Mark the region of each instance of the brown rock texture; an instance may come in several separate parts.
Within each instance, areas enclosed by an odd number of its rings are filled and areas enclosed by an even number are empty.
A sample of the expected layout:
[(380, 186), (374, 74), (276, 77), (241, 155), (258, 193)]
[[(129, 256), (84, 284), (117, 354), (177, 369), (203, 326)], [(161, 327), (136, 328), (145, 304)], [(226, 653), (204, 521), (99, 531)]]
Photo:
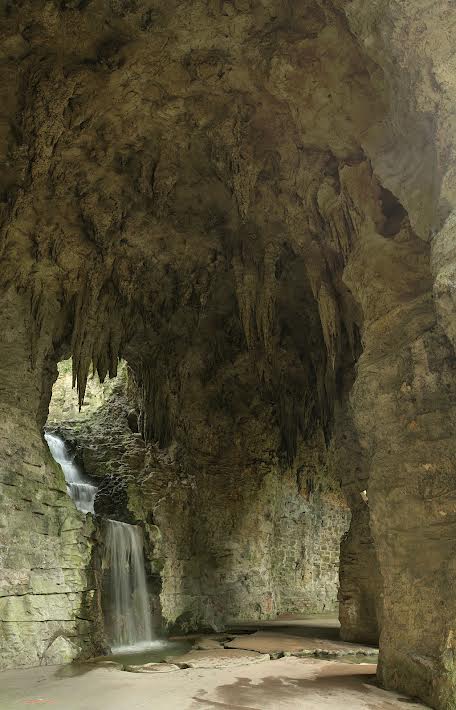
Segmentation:
[(383, 608), (383, 583), (380, 571), (375, 547), (371, 532), (369, 509), (367, 503), (360, 498), (358, 505), (352, 502), (352, 511), (349, 531), (342, 538), (340, 549), (340, 579), (339, 602), (339, 617), (341, 625), (341, 638), (346, 641), (351, 641), (377, 644), (379, 640)]
[[(254, 507), (262, 480), (274, 479), (273, 498), (292, 474), (297, 483), (315, 479), (315, 449), (321, 471), (340, 482), (352, 507), (356, 495), (368, 490), (370, 530), (381, 583), (380, 680), (443, 710), (456, 707), (454, 562), (456, 426), (455, 231), (455, 79), (453, 50), (456, 13), (452, 3), (421, 0), (257, 0), (50, 0), (43, 2), (4, 2), (0, 10), (1, 147), (3, 163), (0, 179), (0, 355), (0, 447), (4, 522), (0, 530), (0, 552), (7, 574), (1, 600), (2, 652), (8, 665), (37, 662), (55, 642), (50, 658), (81, 653), (92, 643), (95, 622), (79, 612), (96, 592), (90, 577), (91, 533), (65, 496), (61, 474), (53, 465), (41, 437), (58, 361), (72, 355), (74, 376), (82, 402), (91, 364), (101, 377), (116, 374), (119, 356), (128, 360), (141, 440), (148, 444), (156, 481), (176, 470), (206, 505), (224, 480), (230, 500), (245, 488), (252, 493), (241, 500)], [(140, 492), (134, 506), (147, 505), (155, 516), (156, 500)], [(34, 557), (51, 545), (47, 560)]]

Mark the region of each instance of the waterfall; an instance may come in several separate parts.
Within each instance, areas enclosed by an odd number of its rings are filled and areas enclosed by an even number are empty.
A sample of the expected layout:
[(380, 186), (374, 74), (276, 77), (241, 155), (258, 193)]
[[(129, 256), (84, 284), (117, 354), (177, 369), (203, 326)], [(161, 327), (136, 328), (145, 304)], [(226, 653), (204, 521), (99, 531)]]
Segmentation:
[(89, 482), (68, 452), (64, 441), (61, 437), (46, 432), (44, 436), (54, 460), (61, 466), (67, 485), (67, 491), (78, 509), (84, 513), (94, 513), (94, 502), (97, 488)]
[(143, 550), (143, 540), (142, 531), (140, 527), (112, 520), (107, 520), (107, 528), (104, 563), (109, 569), (110, 573), (111, 617), (110, 621), (113, 651), (136, 650), (150, 646), (153, 638), (151, 623), (151, 612), (146, 583)]
[[(105, 620), (107, 631), (110, 635), (112, 648), (117, 651), (135, 651), (148, 648), (153, 644), (152, 640), (151, 611), (147, 589), (143, 550), (143, 535), (140, 527), (108, 519), (106, 523), (106, 533), (104, 567), (108, 569), (109, 583), (108, 609), (105, 609)], [(97, 487), (88, 482), (87, 478), (68, 453), (64, 440), (60, 437), (46, 432), (44, 436), (53, 457), (63, 470), (67, 486), (67, 491), (78, 509), (85, 513), (94, 512), (94, 503)]]

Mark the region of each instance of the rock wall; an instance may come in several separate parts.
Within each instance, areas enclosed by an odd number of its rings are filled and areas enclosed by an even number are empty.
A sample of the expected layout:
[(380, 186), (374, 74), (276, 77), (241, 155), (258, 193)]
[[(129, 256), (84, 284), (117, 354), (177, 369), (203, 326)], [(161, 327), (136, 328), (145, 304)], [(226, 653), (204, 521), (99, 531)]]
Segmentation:
[(1, 504), (0, 529), (0, 668), (61, 663), (92, 654), (98, 644), (97, 602), (92, 564), (93, 528), (91, 521), (78, 512), (67, 495), (62, 472), (55, 464), (43, 440), (42, 431), (54, 370), (50, 356), (53, 344), (46, 337), (46, 329), (34, 356), (36, 367), (32, 366), (29, 334), (30, 326), (30, 304), (13, 289), (1, 299), (0, 318), (2, 336), (0, 347), (0, 486)]
[[(379, 675), (387, 687), (398, 687), (438, 707), (450, 707), (454, 693), (450, 656), (453, 603), (448, 594), (452, 572), (450, 545), (445, 542), (453, 527), (453, 495), (451, 482), (454, 472), (456, 380), (454, 351), (438, 320), (430, 286), (432, 282), (428, 245), (416, 236), (406, 220), (395, 236), (374, 235), (372, 225), (375, 209), (366, 196), (366, 173), (351, 172), (352, 188), (364, 195), (365, 216), (359, 223), (357, 247), (352, 252), (344, 277), (361, 303), (364, 313), (363, 352), (358, 361), (356, 380), (351, 391), (349, 411), (357, 433), (360, 456), (353, 463), (368, 479), (370, 523), (382, 580), (383, 605)], [(369, 259), (374, 247), (377, 259)]]
[(189, 495), (176, 493), (157, 509), (156, 519), (162, 538), (163, 571), (161, 600), (164, 619), (174, 627), (190, 629), (200, 627), (222, 628), (227, 622), (274, 618), (283, 613), (301, 614), (337, 610), (337, 601), (340, 539), (347, 527), (349, 514), (338, 498), (316, 494), (309, 498), (299, 490), (295, 480), (283, 476), (281, 472), (264, 466), (261, 471), (249, 470), (223, 476), (220, 472), (197, 474), (194, 489)]
[(346, 404), (336, 410), (334, 433), (331, 448), (332, 466), (336, 468), (339, 474), (343, 491), (351, 512), (350, 528), (341, 540), (340, 562), (339, 619), (341, 623), (341, 637), (348, 641), (379, 644), (383, 611), (383, 581), (371, 528), (371, 514), (368, 495), (369, 481), (369, 452), (365, 441), (360, 438), (353, 417), (353, 410)]

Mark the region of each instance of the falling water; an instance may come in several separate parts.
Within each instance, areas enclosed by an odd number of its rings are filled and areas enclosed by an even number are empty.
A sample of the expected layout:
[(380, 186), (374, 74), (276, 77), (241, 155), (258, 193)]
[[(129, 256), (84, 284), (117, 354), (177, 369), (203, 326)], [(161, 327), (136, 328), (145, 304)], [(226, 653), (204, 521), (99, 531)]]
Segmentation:
[[(147, 589), (144, 562), (142, 528), (113, 520), (106, 520), (106, 534), (104, 566), (108, 568), (109, 578), (109, 610), (105, 617), (112, 636), (111, 640), (113, 651), (139, 651), (161, 643), (153, 641), (151, 621), (151, 611)], [(85, 513), (94, 512), (94, 503), (97, 487), (87, 482), (87, 478), (68, 453), (64, 440), (60, 437), (46, 432), (44, 436), (54, 459), (61, 466), (66, 480), (68, 493), (79, 510)]]
[(111, 627), (112, 643), (113, 650), (117, 651), (136, 650), (151, 646), (153, 637), (151, 623), (151, 612), (147, 590), (143, 554), (143, 538), (141, 528), (118, 521), (108, 520), (107, 525), (105, 564), (110, 569), (110, 589), (112, 609)]
[(54, 459), (61, 467), (63, 471), (67, 485), (67, 491), (78, 509), (83, 513), (94, 512), (94, 501), (97, 487), (87, 482), (86, 478), (67, 451), (65, 443), (61, 437), (46, 432), (44, 436)]

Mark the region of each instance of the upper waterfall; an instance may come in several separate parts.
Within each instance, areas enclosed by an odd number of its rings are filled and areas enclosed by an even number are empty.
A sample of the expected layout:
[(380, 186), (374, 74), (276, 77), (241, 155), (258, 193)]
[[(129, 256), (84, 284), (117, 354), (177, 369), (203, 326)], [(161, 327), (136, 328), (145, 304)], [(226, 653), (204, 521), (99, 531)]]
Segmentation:
[(67, 483), (67, 489), (68, 493), (73, 500), (78, 510), (84, 513), (94, 513), (94, 503), (97, 487), (88, 482), (86, 477), (70, 455), (62, 438), (57, 435), (46, 432), (44, 436), (54, 460), (61, 466)]

